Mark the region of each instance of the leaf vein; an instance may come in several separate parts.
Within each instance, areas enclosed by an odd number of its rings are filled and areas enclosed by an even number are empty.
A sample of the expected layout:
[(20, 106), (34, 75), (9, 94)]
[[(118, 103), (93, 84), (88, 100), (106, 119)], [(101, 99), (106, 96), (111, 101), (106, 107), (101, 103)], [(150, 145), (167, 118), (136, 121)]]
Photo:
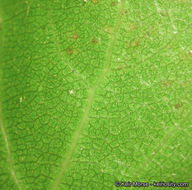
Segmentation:
[(83, 130), (88, 122), (89, 118), (89, 114), (94, 101), (94, 99), (96, 92), (99, 87), (99, 86), (103, 80), (109, 73), (111, 69), (110, 67), (112, 54), (113, 49), (116, 41), (119, 28), (120, 28), (122, 19), (121, 20), (124, 1), (121, 1), (119, 4), (118, 13), (114, 27), (114, 29), (111, 35), (111, 40), (110, 38), (109, 46), (106, 53), (106, 63), (103, 69), (96, 82), (93, 86), (89, 88), (88, 93), (88, 97), (87, 104), (85, 108), (85, 110), (79, 125), (74, 133), (74, 136), (72, 137), (72, 141), (70, 145), (70, 147), (63, 161), (59, 172), (55, 179), (51, 188), (51, 190), (55, 190), (58, 189), (58, 188), (61, 183), (62, 178), (65, 172), (69, 166), (71, 161), (72, 154), (73, 154), (81, 135)]
[(11, 155), (11, 153), (8, 140), (7, 134), (5, 129), (3, 125), (2, 119), (0, 119), (0, 126), (2, 133), (3, 139), (4, 141), (7, 154), (7, 156), (9, 167), (10, 173), (13, 178), (15, 183), (17, 186), (19, 190), (20, 190), (24, 189), (20, 186), (22, 185), (20, 184), (15, 172), (13, 165), (13, 161)]

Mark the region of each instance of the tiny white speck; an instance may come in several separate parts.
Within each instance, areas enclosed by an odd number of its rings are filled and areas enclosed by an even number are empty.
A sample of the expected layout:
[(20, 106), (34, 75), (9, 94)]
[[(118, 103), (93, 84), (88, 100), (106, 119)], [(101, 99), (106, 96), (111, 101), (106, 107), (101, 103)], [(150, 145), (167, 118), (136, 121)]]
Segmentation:
[(22, 99), (23, 101), (22, 97), (20, 97), (19, 102), (22, 103)]
[(87, 2), (87, 0), (84, 0), (84, 2)]
[(122, 2), (120, 1), (122, 0), (118, 0), (118, 3)]
[(192, 50), (190, 50), (191, 55), (192, 54)]
[(69, 94), (73, 94), (74, 93), (72, 89), (71, 91), (70, 89)]
[(173, 31), (174, 34), (177, 34), (177, 31)]
[(120, 61), (120, 58), (117, 58), (118, 61)]

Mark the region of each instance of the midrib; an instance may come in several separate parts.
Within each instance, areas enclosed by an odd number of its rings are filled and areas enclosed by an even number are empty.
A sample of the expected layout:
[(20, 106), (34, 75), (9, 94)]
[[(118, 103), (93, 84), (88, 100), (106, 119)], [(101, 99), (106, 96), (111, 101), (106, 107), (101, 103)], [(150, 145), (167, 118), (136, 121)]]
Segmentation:
[(89, 88), (88, 93), (88, 98), (84, 113), (83, 114), (82, 118), (79, 125), (73, 135), (71, 144), (70, 144), (68, 152), (67, 152), (64, 160), (63, 161), (58, 174), (55, 179), (52, 186), (51, 190), (56, 190), (59, 186), (61, 183), (62, 178), (65, 172), (69, 166), (71, 159), (73, 153), (77, 145), (78, 141), (79, 140), (83, 130), (87, 124), (89, 119), (89, 114), (94, 101), (94, 99), (96, 92), (103, 80), (110, 71), (110, 68), (112, 53), (117, 37), (118, 33), (118, 31), (121, 25), (121, 21), (123, 5), (123, 0), (118, 3), (118, 14), (116, 18), (116, 20), (113, 31), (111, 35), (111, 39), (110, 40), (108, 49), (106, 53), (106, 63), (102, 71), (93, 87)]

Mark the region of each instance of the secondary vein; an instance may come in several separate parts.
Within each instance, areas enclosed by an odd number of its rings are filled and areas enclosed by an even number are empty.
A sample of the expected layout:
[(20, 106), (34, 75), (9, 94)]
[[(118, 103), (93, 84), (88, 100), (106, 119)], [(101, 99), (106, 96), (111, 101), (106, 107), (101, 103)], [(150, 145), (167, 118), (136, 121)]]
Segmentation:
[(99, 87), (99, 86), (103, 80), (110, 71), (110, 68), (112, 53), (117, 37), (119, 28), (120, 28), (121, 24), (122, 11), (123, 5), (123, 1), (122, 1), (120, 2), (119, 3), (118, 14), (116, 20), (116, 21), (111, 37), (106, 55), (106, 63), (102, 71), (93, 87), (89, 88), (88, 93), (88, 98), (86, 107), (83, 115), (78, 128), (76, 130), (72, 139), (72, 142), (70, 146), (69, 150), (66, 154), (65, 158), (62, 163), (60, 170), (53, 183), (51, 190), (56, 190), (59, 186), (61, 183), (62, 178), (65, 172), (69, 166), (71, 161), (72, 154), (73, 154), (81, 135), (83, 130), (87, 124), (89, 119), (89, 114), (94, 101), (94, 99), (96, 92)]
[[(13, 163), (11, 155), (11, 151), (10, 151), (8, 139), (5, 128), (4, 128), (2, 120), (2, 116), (0, 120), (0, 126), (2, 133), (6, 149), (7, 153), (8, 161), (10, 173), (13, 178), (15, 183), (17, 186), (19, 190), (22, 190), (22, 188), (17, 178), (13, 165)], [(0, 112), (0, 117), (1, 115), (1, 114)], [(1, 110), (0, 111), (1, 112)]]

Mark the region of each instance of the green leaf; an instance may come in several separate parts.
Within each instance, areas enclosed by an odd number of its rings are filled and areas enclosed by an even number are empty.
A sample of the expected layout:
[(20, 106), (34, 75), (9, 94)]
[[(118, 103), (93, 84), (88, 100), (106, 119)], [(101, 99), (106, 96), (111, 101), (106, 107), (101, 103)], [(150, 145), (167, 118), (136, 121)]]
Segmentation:
[[(75, 0), (54, 0), (50, 1), (40, 0), (0, 0), (0, 67), (1, 71), (0, 88), (0, 186), (0, 190), (106, 190), (117, 189), (115, 181), (132, 182), (192, 182), (192, 84), (192, 0), (186, 0)], [(162, 189), (150, 185), (149, 189)], [(172, 189), (186, 189), (180, 187), (176, 187)]]

